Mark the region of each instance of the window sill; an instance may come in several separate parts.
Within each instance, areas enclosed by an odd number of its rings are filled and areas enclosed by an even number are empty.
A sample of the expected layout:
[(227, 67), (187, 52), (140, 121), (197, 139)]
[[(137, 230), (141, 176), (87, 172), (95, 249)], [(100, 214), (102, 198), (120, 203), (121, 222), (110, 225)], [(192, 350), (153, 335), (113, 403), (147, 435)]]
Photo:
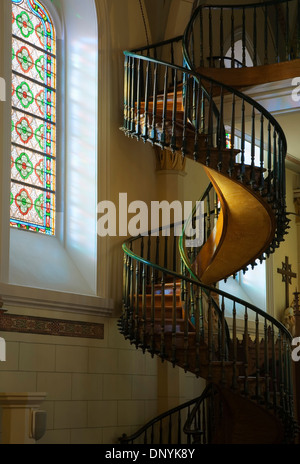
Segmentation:
[(107, 317), (112, 314), (113, 306), (113, 300), (96, 296), (85, 295), (34, 288), (9, 284), (0, 283), (0, 293), (3, 304), (3, 309), (10, 309), (7, 307), (19, 307), (24, 309), (49, 310), (96, 316)]

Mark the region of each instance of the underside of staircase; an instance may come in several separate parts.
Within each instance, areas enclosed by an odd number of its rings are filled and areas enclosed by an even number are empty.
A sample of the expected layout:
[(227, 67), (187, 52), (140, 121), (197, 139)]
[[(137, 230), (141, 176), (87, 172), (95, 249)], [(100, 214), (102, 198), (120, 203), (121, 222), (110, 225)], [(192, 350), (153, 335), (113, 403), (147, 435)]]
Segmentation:
[[(189, 158), (202, 165), (208, 179), (208, 187), (199, 199), (206, 206), (203, 222), (204, 242), (190, 247), (185, 237), (186, 223), (181, 225), (182, 234), (178, 237), (174, 223), (166, 235), (163, 227), (155, 236), (150, 232), (124, 242), (123, 312), (119, 322), (120, 331), (133, 345), (208, 381), (207, 389), (199, 398), (155, 419), (131, 437), (123, 437), (120, 443), (137, 443), (143, 435), (145, 443), (151, 435), (151, 443), (155, 443), (155, 427), (159, 428), (158, 443), (164, 443), (163, 436), (168, 429), (168, 444), (175, 433), (175, 444), (184, 439), (188, 443), (248, 443), (257, 444), (294, 443), (296, 431), (294, 412), (291, 355), (291, 335), (280, 322), (251, 304), (219, 290), (218, 282), (265, 259), (279, 247), (288, 231), (285, 197), (285, 169), (286, 141), (283, 131), (271, 114), (241, 91), (244, 87), (270, 81), (274, 66), (283, 70), (280, 78), (293, 77), (299, 67), (299, 59), (286, 51), (292, 46), (300, 49), (300, 21), (293, 25), (293, 30), (278, 28), (283, 20), (287, 23), (295, 12), (295, 5), (300, 19), (300, 4), (292, 0), (240, 6), (200, 6), (195, 10), (183, 36), (129, 52), (125, 52), (124, 103), (124, 123), (122, 129), (126, 135), (153, 144), (170, 153)], [(257, 66), (259, 54), (254, 46), (252, 69), (245, 66), (247, 18), (251, 18), (254, 44), (259, 42), (259, 24), (263, 24), (264, 65)], [(240, 69), (235, 69), (234, 30), (239, 25), (242, 29), (243, 58)], [(231, 28), (231, 67), (225, 68), (223, 41), (226, 16)], [(183, 432), (164, 424), (174, 414), (185, 417)], [(218, 40), (213, 41), (213, 24), (220, 24)], [(270, 30), (277, 31), (273, 37), (274, 51), (270, 47)], [(246, 159), (246, 140), (250, 148), (250, 157)], [(188, 221), (197, 221), (197, 210)], [(281, 38), (287, 46), (281, 52)]]

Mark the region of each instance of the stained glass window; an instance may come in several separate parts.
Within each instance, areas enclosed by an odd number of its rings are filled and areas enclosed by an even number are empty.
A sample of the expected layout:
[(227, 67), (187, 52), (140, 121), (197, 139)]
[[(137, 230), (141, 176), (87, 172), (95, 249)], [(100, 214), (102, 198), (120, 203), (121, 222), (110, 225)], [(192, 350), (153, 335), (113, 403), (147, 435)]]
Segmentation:
[(10, 223), (11, 227), (37, 232), (49, 235), (55, 235), (56, 149), (56, 46), (55, 29), (49, 14), (43, 5), (38, 0), (12, 0), (12, 114), (11, 137), (11, 182), (10, 205)]
[(226, 147), (227, 149), (231, 149), (232, 147), (231, 138), (231, 134), (226, 132), (225, 137), (226, 143)]

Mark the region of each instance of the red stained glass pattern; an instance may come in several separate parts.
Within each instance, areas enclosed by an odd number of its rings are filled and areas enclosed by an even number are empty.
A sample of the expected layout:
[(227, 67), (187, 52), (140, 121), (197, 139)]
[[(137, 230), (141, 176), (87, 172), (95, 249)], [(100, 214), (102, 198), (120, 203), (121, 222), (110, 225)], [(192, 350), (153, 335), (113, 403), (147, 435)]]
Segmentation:
[(51, 235), (55, 235), (56, 165), (56, 45), (55, 30), (49, 14), (43, 5), (38, 0), (12, 0), (12, 116), (11, 149), (11, 170), (10, 223), (12, 227)]

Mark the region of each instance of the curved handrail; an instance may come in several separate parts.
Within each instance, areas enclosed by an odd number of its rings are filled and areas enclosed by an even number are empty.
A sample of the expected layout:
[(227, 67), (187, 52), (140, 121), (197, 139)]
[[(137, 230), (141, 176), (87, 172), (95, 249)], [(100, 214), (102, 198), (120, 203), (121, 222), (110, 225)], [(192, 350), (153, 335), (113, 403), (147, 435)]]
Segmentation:
[(159, 415), (153, 419), (143, 426), (133, 434), (129, 436), (124, 434), (119, 440), (121, 444), (125, 444), (133, 441), (141, 436), (145, 432), (154, 425), (166, 418), (191, 406), (200, 402), (201, 402), (209, 396), (211, 389), (211, 385), (208, 385), (200, 396), (188, 401), (165, 412)]
[(183, 40), (183, 35), (180, 35), (173, 38), (158, 42), (148, 45), (138, 48), (132, 49), (131, 52), (136, 53), (145, 51), (149, 51), (153, 49), (159, 48), (167, 45), (179, 42)]
[[(162, 65), (174, 70), (180, 71), (197, 80), (200, 78), (207, 81), (216, 86), (221, 87), (228, 92), (240, 98), (251, 105), (268, 119), (269, 122), (276, 128), (276, 132), (281, 135), (280, 136), (283, 144), (283, 148), (285, 155), (287, 151), (287, 143), (285, 135), (283, 130), (278, 122), (261, 104), (257, 102), (247, 95), (234, 88), (227, 85), (215, 79), (208, 77), (190, 69), (188, 69), (178, 65), (168, 63), (168, 62), (145, 56), (140, 55), (129, 51), (123, 51), (124, 55), (130, 57), (135, 58), (140, 60), (152, 62), (154, 64)], [(205, 90), (208, 96), (209, 96), (208, 92)]]
[(193, 15), (197, 16), (197, 10), (204, 8), (221, 9), (219, 8), (228, 9), (248, 9), (261, 7), (272, 6), (275, 4), (279, 4), (283, 3), (292, 2), (293, 0), (270, 0), (259, 3), (260, 2), (245, 4), (208, 4), (210, 3), (200, 5), (194, 10)]
[(129, 240), (122, 244), (122, 248), (126, 255), (135, 260), (161, 272), (162, 273), (190, 283), (200, 287), (205, 290), (211, 293), (215, 293), (222, 297), (222, 298), (230, 300), (253, 311), (267, 320), (271, 323), (278, 328), (278, 330), (285, 334), (288, 340), (292, 341), (292, 335), (284, 325), (279, 321), (264, 311), (252, 304), (215, 287), (207, 286), (209, 285), (204, 284), (198, 280), (183, 275), (169, 269), (164, 268), (157, 264), (150, 262), (146, 259), (141, 257), (130, 249), (130, 243), (142, 237), (142, 235), (138, 235), (140, 236), (130, 238)]

